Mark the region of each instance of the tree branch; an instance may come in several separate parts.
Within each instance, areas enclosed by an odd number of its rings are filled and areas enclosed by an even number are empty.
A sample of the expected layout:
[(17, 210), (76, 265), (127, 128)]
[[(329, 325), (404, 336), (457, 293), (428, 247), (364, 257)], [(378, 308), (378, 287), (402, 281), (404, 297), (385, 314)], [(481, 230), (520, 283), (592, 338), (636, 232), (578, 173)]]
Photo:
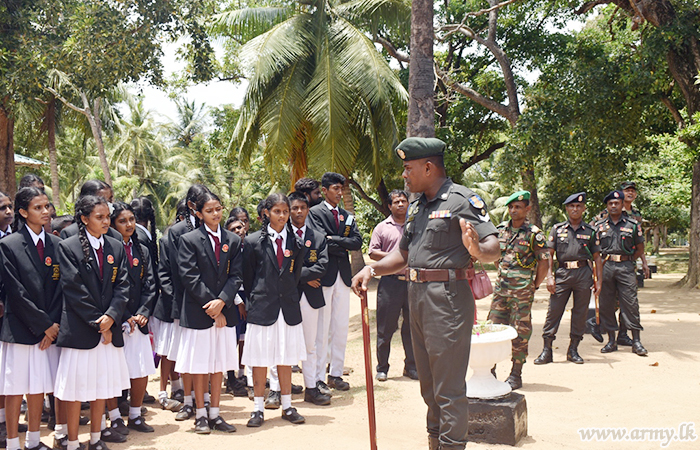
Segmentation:
[(349, 183), (356, 188), (362, 198), (368, 202), (376, 209), (381, 212), (386, 216), (388, 216), (386, 209), (383, 204), (381, 204), (367, 194), (361, 186), (353, 179), (348, 179)]
[(675, 121), (677, 122), (679, 129), (685, 128), (685, 123), (679, 111), (668, 96), (662, 93), (660, 100), (667, 108), (671, 113)]
[(474, 12), (470, 12), (466, 13), (466, 16), (476, 17), (479, 16), (486, 14), (499, 9), (520, 0), (507, 0), (507, 1), (493, 5), (488, 8), (484, 9)]
[(594, 7), (602, 4), (606, 4), (610, 3), (610, 0), (593, 0), (595, 1), (588, 2), (583, 5), (577, 10), (576, 9), (575, 14), (580, 15), (584, 14), (590, 11)]
[(374, 36), (374, 41), (382, 45), (389, 55), (401, 62), (409, 63), (411, 58), (407, 55), (398, 51), (390, 41), (386, 39), (379, 35)]
[(51, 93), (57, 98), (64, 104), (71, 109), (72, 109), (77, 112), (84, 115), (87, 115), (87, 109), (83, 108), (79, 108), (59, 94), (56, 90), (48, 86), (44, 88)]
[(506, 142), (499, 142), (501, 143), (492, 144), (488, 149), (483, 152), (479, 154), (475, 154), (467, 161), (462, 163), (460, 167), (460, 171), (463, 172), (470, 167), (488, 158), (497, 150), (504, 147), (506, 144)]

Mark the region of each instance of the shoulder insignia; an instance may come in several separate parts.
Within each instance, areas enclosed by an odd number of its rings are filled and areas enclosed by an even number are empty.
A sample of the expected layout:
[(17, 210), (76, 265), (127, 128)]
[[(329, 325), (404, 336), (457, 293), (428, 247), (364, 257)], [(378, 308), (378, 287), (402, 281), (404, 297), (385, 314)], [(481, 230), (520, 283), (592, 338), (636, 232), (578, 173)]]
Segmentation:
[(535, 237), (536, 240), (541, 242), (542, 240), (543, 242), (544, 238), (543, 234), (539, 233), (537, 233)]
[(476, 194), (472, 195), (474, 196), (469, 197), (468, 202), (477, 209), (481, 209), (483, 208), (485, 204), (483, 200)]

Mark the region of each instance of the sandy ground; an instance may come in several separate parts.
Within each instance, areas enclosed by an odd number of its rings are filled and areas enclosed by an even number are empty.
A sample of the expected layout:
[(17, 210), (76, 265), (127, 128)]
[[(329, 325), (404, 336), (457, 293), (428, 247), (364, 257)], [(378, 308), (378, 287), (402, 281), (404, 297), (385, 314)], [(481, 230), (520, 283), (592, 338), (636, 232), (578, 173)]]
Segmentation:
[[(658, 440), (612, 442), (582, 441), (578, 429), (586, 427), (668, 428), (677, 430), (682, 423), (693, 422), (692, 430), (698, 435), (700, 428), (700, 292), (674, 289), (670, 285), (681, 276), (656, 274), (640, 292), (641, 321), (645, 328), (641, 340), (650, 352), (648, 357), (635, 356), (627, 346), (612, 354), (600, 354), (601, 345), (588, 335), (578, 348), (586, 364), (578, 365), (566, 362), (570, 313), (565, 314), (555, 346), (555, 363), (537, 367), (531, 363), (542, 349), (541, 333), (546, 314), (548, 294), (539, 290), (533, 309), (534, 330), (530, 346), (530, 356), (523, 372), (524, 386), (519, 392), (526, 396), (528, 411), (528, 435), (518, 446), (529, 449), (641, 449), (664, 448)], [(355, 370), (347, 379), (352, 387), (349, 392), (336, 392), (330, 406), (318, 407), (303, 402), (303, 395), (294, 396), (293, 404), (307, 420), (305, 425), (292, 425), (280, 418), (280, 411), (265, 411), (266, 421), (262, 428), (251, 429), (244, 426), (252, 409), (252, 401), (224, 394), (221, 409), (223, 417), (239, 429), (231, 435), (213, 433), (208, 436), (194, 435), (192, 422), (175, 422), (173, 413), (149, 406), (147, 421), (157, 429), (152, 435), (133, 432), (126, 444), (108, 444), (113, 449), (197, 449), (201, 448), (332, 449), (369, 449), (367, 406), (363, 360), (359, 300), (353, 295), (351, 299), (351, 316), (346, 365)], [(420, 395), (418, 382), (402, 377), (403, 357), (399, 333), (395, 333), (388, 382), (375, 384), (379, 449), (427, 449), (425, 427), (425, 406)], [(672, 441), (666, 448), (681, 449), (700, 449), (700, 439), (693, 442)], [(477, 302), (479, 320), (485, 319), (491, 301), (487, 298)], [(504, 379), (509, 372), (510, 362), (502, 362), (498, 369), (499, 379)], [(468, 448), (483, 449), (509, 447), (469, 443)], [(371, 317), (376, 304), (376, 283), (370, 294)], [(157, 394), (157, 378), (153, 377), (148, 391)], [(88, 440), (88, 426), (81, 428), (81, 442)], [(44, 428), (42, 440), (49, 445), (53, 439)], [(302, 374), (293, 374), (295, 384), (303, 384)], [(373, 330), (373, 353), (376, 342)]]

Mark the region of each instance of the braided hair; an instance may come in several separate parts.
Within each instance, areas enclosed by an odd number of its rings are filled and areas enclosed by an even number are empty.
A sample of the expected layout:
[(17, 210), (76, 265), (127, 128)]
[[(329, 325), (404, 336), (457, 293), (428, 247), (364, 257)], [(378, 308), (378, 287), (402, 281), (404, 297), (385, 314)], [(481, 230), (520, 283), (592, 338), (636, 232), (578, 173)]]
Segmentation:
[[(150, 230), (151, 236), (155, 244), (157, 238), (156, 231), (156, 221), (155, 210), (151, 201), (147, 197), (143, 196), (131, 200), (130, 209), (134, 214), (137, 222), (146, 223), (150, 225)], [(158, 262), (157, 250), (152, 257), (156, 265)], [(135, 236), (138, 233), (134, 233)]]
[[(266, 198), (262, 204), (262, 222), (261, 237), (265, 239), (269, 237), (268, 230), (267, 230), (270, 223), (269, 215), (269, 211), (277, 204), (282, 203), (286, 203), (287, 206), (290, 207), (290, 203), (288, 198), (284, 194), (278, 193), (273, 193)], [(264, 210), (268, 210), (266, 214)]]
[(17, 193), (15, 197), (15, 202), (14, 209), (15, 213), (14, 217), (14, 221), (12, 225), (12, 231), (16, 232), (22, 228), (26, 224), (26, 220), (19, 212), (20, 209), (29, 210), (29, 205), (34, 198), (41, 196), (46, 196), (45, 192), (35, 187), (22, 187)]
[(82, 220), (82, 216), (88, 218), (97, 205), (107, 205), (107, 201), (103, 197), (99, 197), (94, 195), (86, 195), (79, 198), (75, 205), (75, 222), (77, 223), (79, 231), (78, 235), (85, 260), (88, 264), (95, 263), (95, 257), (88, 239), (86, 226)]
[[(197, 205), (199, 198), (205, 194), (211, 192), (207, 187), (201, 184), (193, 184), (188, 190), (186, 198), (186, 202), (191, 202), (196, 205)], [(199, 220), (195, 215), (193, 216), (195, 224), (193, 225), (189, 217), (193, 215), (192, 214), (188, 205), (185, 210), (185, 216), (186, 226), (188, 231), (192, 231), (200, 226)]]
[(183, 199), (179, 200), (176, 206), (176, 214), (174, 223), (177, 223), (185, 219), (187, 207), (186, 198), (181, 198)]
[[(133, 213), (136, 218), (136, 214), (134, 209), (131, 205), (124, 202), (118, 201), (113, 204), (113, 211), (110, 216), (111, 222), (111, 227), (116, 229), (116, 221), (122, 212), (129, 211)], [(131, 237), (132, 247), (132, 251), (137, 251), (140, 255), (140, 250), (138, 234), (134, 232)]]

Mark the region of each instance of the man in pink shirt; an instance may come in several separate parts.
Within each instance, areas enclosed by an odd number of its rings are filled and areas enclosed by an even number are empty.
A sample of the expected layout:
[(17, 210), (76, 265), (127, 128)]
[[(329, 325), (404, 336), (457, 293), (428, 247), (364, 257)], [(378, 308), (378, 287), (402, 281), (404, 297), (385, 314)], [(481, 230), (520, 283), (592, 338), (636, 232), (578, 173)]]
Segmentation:
[[(410, 333), (410, 322), (407, 287), (407, 282), (403, 271), (395, 274), (381, 276), (377, 292), (377, 356), (378, 362), (376, 380), (381, 381), (386, 381), (389, 368), (389, 357), (392, 337), (398, 326), (399, 315), (403, 315), (401, 334), (405, 355), (403, 376), (418, 380)], [(408, 197), (406, 192), (401, 190), (394, 190), (389, 194), (391, 215), (375, 227), (369, 246), (369, 257), (377, 262), (397, 248), (403, 234), (408, 204)]]

